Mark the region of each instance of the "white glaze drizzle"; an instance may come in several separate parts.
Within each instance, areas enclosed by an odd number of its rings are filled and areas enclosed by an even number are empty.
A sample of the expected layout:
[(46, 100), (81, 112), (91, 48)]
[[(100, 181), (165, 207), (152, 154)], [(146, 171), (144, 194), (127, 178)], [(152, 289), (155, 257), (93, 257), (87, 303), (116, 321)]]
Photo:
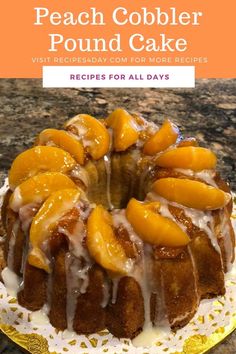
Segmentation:
[(233, 278), (236, 279), (236, 267), (234, 266), (225, 274), (225, 278), (226, 282), (228, 280), (232, 280)]
[(104, 281), (102, 285), (103, 289), (103, 299), (101, 303), (101, 307), (104, 308), (106, 307), (109, 301), (110, 297), (110, 290), (108, 282), (105, 278)]
[(28, 204), (23, 206), (19, 209), (19, 218), (21, 222), (21, 228), (25, 234), (26, 233), (27, 233), (32, 222), (33, 218), (37, 212), (39, 208), (39, 204), (33, 203), (32, 204)]
[(67, 327), (69, 331), (73, 331), (73, 321), (75, 313), (77, 303), (77, 299), (80, 294), (85, 294), (89, 283), (89, 271), (93, 263), (86, 248), (84, 247), (83, 243), (86, 236), (86, 230), (85, 223), (91, 210), (86, 201), (80, 201), (76, 207), (79, 209), (80, 215), (78, 219), (72, 232), (70, 233), (67, 229), (60, 227), (58, 229), (59, 232), (64, 234), (68, 238), (69, 242), (69, 252), (66, 253), (65, 260), (66, 277), (67, 287), (67, 306), (66, 310), (67, 316)]
[(75, 119), (76, 124), (73, 123), (71, 119), (72, 124), (70, 125), (73, 125), (77, 130), (78, 134), (77, 136), (83, 137), (85, 134), (86, 136), (86, 134), (88, 130), (84, 125), (78, 123), (77, 116), (74, 117)]
[(106, 171), (107, 181), (106, 185), (106, 189), (107, 201), (109, 209), (110, 210), (114, 209), (114, 207), (111, 201), (111, 158), (110, 154), (107, 154), (106, 156), (105, 154), (103, 158)]
[(47, 282), (47, 305), (50, 310), (51, 307), (52, 294), (53, 288), (53, 273), (51, 272), (48, 273)]
[(121, 278), (122, 277), (113, 277), (112, 280), (112, 285), (113, 283), (112, 290), (112, 296), (111, 303), (114, 304), (116, 303), (117, 298), (117, 294), (119, 282)]
[[(137, 281), (141, 289), (142, 294), (144, 303), (144, 309), (145, 319), (143, 329), (144, 332), (149, 330), (153, 327), (150, 315), (150, 301), (152, 292), (158, 291), (157, 298), (158, 296), (158, 326), (167, 327), (170, 325), (166, 316), (165, 304), (163, 288), (161, 284), (155, 284), (155, 289), (152, 279), (152, 246), (148, 244), (144, 244), (143, 242), (135, 232), (125, 216), (125, 209), (122, 210), (114, 210), (112, 214), (113, 220), (113, 225), (116, 227), (122, 226), (128, 231), (130, 240), (135, 244), (141, 253), (139, 261), (134, 267), (133, 271), (130, 275)], [(118, 278), (113, 279), (112, 299), (112, 303), (116, 302), (118, 284), (120, 279)]]
[[(51, 225), (55, 225), (57, 224), (59, 220), (63, 219), (63, 218), (68, 210), (69, 211), (78, 206), (78, 202), (77, 199), (79, 196), (80, 192), (78, 190), (78, 192), (75, 199), (74, 197), (73, 200), (67, 201), (63, 201), (63, 202), (57, 209), (57, 213), (51, 214), (51, 216), (47, 218), (43, 218), (40, 220), (43, 220), (43, 224), (41, 224), (41, 227), (42, 239), (46, 240), (42, 243), (42, 248), (43, 248), (47, 249), (48, 237), (49, 236), (51, 231), (50, 228)], [(45, 261), (47, 261), (46, 258), (45, 256)], [(81, 201), (81, 196), (80, 199)]]
[(214, 231), (214, 220), (211, 212), (209, 211), (202, 212), (204, 211), (202, 211), (189, 208), (184, 208), (184, 211), (185, 215), (191, 219), (192, 223), (207, 234), (210, 240), (212, 245), (217, 252), (221, 254), (220, 248)]
[(154, 321), (154, 326), (163, 328), (170, 327), (167, 314), (165, 299), (164, 288), (163, 273), (161, 269), (160, 271), (160, 276), (159, 283), (155, 284), (156, 288), (155, 292), (154, 292), (156, 295), (156, 311)]
[(70, 331), (67, 329), (65, 330), (61, 332), (60, 331), (62, 339), (69, 339), (67, 340), (75, 338), (77, 335), (77, 333), (73, 331)]
[(175, 168), (174, 171), (178, 172), (184, 175), (193, 177), (194, 178), (199, 179), (212, 186), (216, 188), (218, 188), (218, 187), (214, 179), (216, 174), (214, 170), (204, 170), (197, 172), (194, 171), (190, 169), (187, 169)]
[(220, 232), (223, 238), (224, 244), (224, 248), (226, 260), (226, 263), (227, 271), (230, 271), (232, 267), (233, 263), (232, 264), (233, 254), (233, 247), (231, 239), (230, 231), (230, 227), (229, 225), (230, 221), (227, 214), (228, 213), (223, 210), (220, 213)]
[(123, 226), (128, 232), (130, 240), (141, 250), (143, 247), (143, 242), (141, 239), (134, 230), (130, 223), (128, 221), (125, 214), (125, 209), (116, 209), (112, 212), (112, 216), (113, 224), (115, 228), (119, 228), (119, 226)]
[(111, 155), (113, 148), (113, 131), (110, 127), (108, 130), (108, 131), (110, 139), (109, 149), (106, 155), (103, 156), (103, 158), (106, 174), (106, 182), (107, 180), (106, 187), (106, 193), (109, 210), (113, 210), (114, 208), (114, 207), (111, 201)]
[(173, 326), (180, 321), (182, 321), (187, 318), (189, 318), (187, 317), (191, 314), (189, 313), (191, 312), (187, 311), (186, 312), (181, 314), (181, 315), (175, 317), (171, 324)]
[[(66, 262), (67, 290), (67, 312), (68, 330), (62, 333), (75, 333), (70, 331), (73, 329), (73, 321), (76, 304), (76, 300), (79, 293), (85, 293), (89, 282), (88, 275), (88, 271), (91, 266), (91, 260), (86, 249), (82, 246), (81, 237), (81, 232), (84, 236), (85, 232), (80, 222), (77, 222), (76, 231), (70, 234), (65, 230), (61, 228), (59, 231), (64, 233), (70, 241), (70, 251), (66, 255), (65, 264)], [(123, 209), (112, 213), (115, 228), (121, 224), (128, 230), (130, 239), (143, 251), (141, 266), (137, 266), (132, 275), (140, 285), (144, 299), (145, 315), (145, 322), (143, 332), (132, 342), (141, 345), (145, 345), (144, 337), (149, 337), (147, 345), (150, 345), (150, 337), (153, 344), (158, 338), (158, 333), (161, 332), (152, 326), (150, 315), (150, 298), (152, 290), (151, 286), (150, 277), (151, 248), (150, 245), (144, 245), (127, 220)], [(184, 207), (176, 203), (169, 202), (160, 197), (153, 199), (153, 193), (149, 193), (147, 200), (158, 200), (162, 199), (162, 204), (160, 210), (160, 214), (173, 220), (186, 232), (186, 227), (177, 222), (169, 210), (168, 204), (184, 209), (185, 215), (191, 219), (193, 224), (206, 232), (215, 248), (219, 247), (213, 231), (213, 220), (211, 212), (204, 212), (189, 208)], [(198, 178), (215, 187), (217, 186), (214, 180), (214, 171), (208, 170), (197, 172), (191, 170), (181, 169), (174, 169), (178, 172)], [(111, 202), (110, 188), (111, 174), (111, 166), (110, 155), (109, 153), (103, 157), (107, 175), (107, 198), (110, 210), (114, 208)], [(165, 303), (162, 283), (163, 279), (161, 277), (160, 289), (162, 289), (162, 294), (159, 293), (158, 301), (161, 303), (157, 306), (164, 310), (160, 317), (160, 311), (158, 311), (157, 322), (162, 323), (161, 318), (165, 318)], [(120, 278), (113, 278), (112, 303), (116, 303), (117, 291), (118, 285)], [(221, 223), (221, 231), (223, 235), (229, 232), (229, 225), (223, 212)], [(109, 298), (109, 288), (107, 282), (103, 286), (104, 296), (101, 306), (105, 307)], [(88, 179), (85, 184), (80, 175), (81, 171), (75, 171), (74, 177), (81, 179), (86, 186), (88, 185)], [(190, 248), (188, 248), (193, 267), (196, 272), (196, 266)], [(150, 169), (146, 169), (141, 177), (143, 183)], [(81, 270), (81, 257), (86, 260), (86, 266)], [(5, 278), (10, 272), (19, 279), (9, 268), (5, 272)], [(83, 142), (85, 146), (90, 146), (91, 142), (86, 142), (83, 136)], [(174, 321), (184, 318), (189, 314), (187, 312)], [(80, 129), (80, 134), (85, 135), (87, 131)], [(28, 230), (30, 222), (24, 226), (24, 230)], [(21, 196), (19, 195), (14, 208), (16, 208)], [(227, 254), (227, 259), (230, 259), (232, 255)], [(17, 282), (12, 278), (13, 285)], [(81, 218), (85, 220), (86, 216)], [(196, 275), (194, 278), (196, 284)], [(194, 290), (197, 291), (197, 285)], [(76, 235), (80, 237), (74, 237)], [(68, 299), (68, 293), (70, 294)]]
[(77, 302), (78, 295), (86, 292), (87, 287), (89, 282), (88, 271), (91, 266), (87, 264), (84, 266), (82, 266), (81, 260), (75, 257), (69, 251), (65, 257), (66, 280), (67, 286), (67, 302), (66, 306), (67, 322), (67, 327), (69, 331), (73, 331), (73, 323)]
[(66, 229), (62, 227), (59, 227), (58, 230), (60, 233), (65, 235), (68, 239), (70, 243), (70, 250), (73, 254), (74, 256), (79, 258), (82, 257), (86, 260), (88, 261), (89, 260), (90, 262), (90, 258), (88, 252), (84, 246), (82, 244), (85, 237), (86, 233), (85, 227), (83, 221), (79, 220), (76, 223), (72, 233), (71, 233)]
[(48, 318), (49, 309), (47, 305), (44, 305), (40, 310), (30, 313), (30, 319), (33, 325), (40, 325), (38, 326), (46, 325), (50, 323), (49, 316)]
[(5, 267), (1, 273), (2, 278), (8, 293), (10, 295), (13, 297), (16, 297), (20, 287), (20, 279), (9, 267)]
[(70, 174), (72, 178), (79, 179), (84, 184), (87, 189), (89, 185), (89, 177), (88, 173), (85, 168), (81, 167), (80, 165), (76, 165), (76, 167), (72, 170)]
[[(143, 329), (148, 328), (152, 325), (150, 315), (150, 308), (151, 286), (150, 288), (151, 280), (150, 282), (151, 277), (150, 270), (151, 272), (150, 260), (151, 246), (146, 244), (145, 247), (142, 241), (134, 231), (131, 225), (128, 221), (125, 215), (125, 210), (116, 210), (112, 212), (113, 221), (113, 225), (116, 227), (122, 226), (128, 231), (130, 240), (136, 245), (141, 253), (139, 263), (135, 265), (130, 275), (137, 281), (141, 289), (144, 302), (145, 323)], [(113, 283), (112, 294), (112, 304), (116, 303), (118, 284), (119, 286), (120, 276), (112, 279)]]
[(152, 121), (148, 121), (150, 122), (147, 122), (147, 127), (146, 131), (151, 135), (153, 135), (158, 131), (161, 129), (159, 128), (161, 127), (157, 126), (157, 124)]
[(200, 295), (198, 291), (198, 273), (196, 263), (193, 255), (192, 252), (190, 245), (187, 246), (188, 254), (189, 254), (192, 265), (193, 270), (194, 284), (194, 289), (197, 299), (198, 297), (198, 303), (200, 300)]
[(85, 138), (88, 131), (88, 127), (87, 129), (86, 126), (82, 124), (79, 124), (78, 119), (78, 115), (69, 120), (70, 123), (69, 125), (67, 123), (67, 126), (73, 126), (76, 129), (77, 133), (78, 134), (74, 134), (70, 132), (74, 137), (77, 136), (77, 140), (82, 141), (84, 147), (88, 147), (92, 145), (93, 141), (90, 139)]
[(18, 218), (14, 223), (12, 228), (12, 232), (11, 233), (8, 248), (9, 246), (8, 250), (7, 263), (9, 268), (12, 269), (13, 269), (14, 261), (14, 250), (16, 241), (16, 237), (20, 226), (20, 221)]
[(139, 131), (143, 130), (143, 126), (139, 124), (138, 123), (135, 119), (136, 118), (132, 116), (132, 119), (130, 121), (130, 125), (134, 130)]
[(160, 197), (159, 195), (154, 192), (149, 192), (146, 197), (146, 201), (158, 201), (160, 202), (160, 206), (159, 213), (163, 216), (170, 219), (176, 223), (185, 233), (187, 229), (186, 226), (176, 220), (175, 218), (169, 210), (169, 205), (171, 205), (182, 208), (184, 207), (179, 205), (179, 204), (172, 202), (169, 201), (164, 198)]
[(23, 199), (21, 193), (20, 187), (18, 185), (14, 191), (12, 195), (12, 199), (10, 201), (10, 205), (11, 209), (15, 212), (19, 212), (18, 211), (23, 202)]
[(168, 204), (181, 209), (184, 210), (185, 215), (191, 219), (192, 223), (207, 234), (210, 240), (212, 245), (217, 252), (221, 254), (220, 250), (214, 230), (214, 220), (211, 211), (202, 211), (186, 207), (177, 203), (169, 201), (153, 192), (147, 194), (147, 200), (152, 200), (159, 201), (161, 204), (160, 210), (160, 214), (166, 217), (170, 218), (182, 228), (184, 232), (186, 232), (186, 228), (183, 224), (179, 223), (169, 211)]
[(152, 287), (152, 262), (151, 257), (152, 249), (151, 245), (147, 244), (145, 244), (143, 248), (143, 253), (141, 256), (141, 260), (140, 265), (137, 266), (132, 275), (139, 284), (141, 289), (144, 302), (144, 320), (143, 331), (147, 330), (151, 328), (152, 328), (151, 314), (150, 311), (150, 304), (151, 294), (153, 290)]
[[(25, 271), (26, 261), (27, 263), (27, 258), (29, 250), (29, 233), (27, 233), (23, 236), (25, 237), (23, 249), (21, 264), (21, 268), (20, 271), (23, 275)], [(24, 281), (23, 279), (22, 282)]]
[(132, 340), (132, 344), (136, 347), (150, 347), (154, 345), (158, 342), (159, 339), (164, 340), (162, 339), (167, 338), (170, 333), (170, 329), (169, 327), (165, 328), (150, 327), (150, 328), (144, 330), (137, 336), (133, 339)]

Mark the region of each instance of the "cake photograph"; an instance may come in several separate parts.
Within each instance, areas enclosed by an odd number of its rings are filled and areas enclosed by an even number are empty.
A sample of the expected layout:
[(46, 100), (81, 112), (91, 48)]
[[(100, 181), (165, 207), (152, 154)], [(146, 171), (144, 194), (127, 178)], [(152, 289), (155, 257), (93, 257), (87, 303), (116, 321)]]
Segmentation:
[(199, 354), (208, 351), (213, 354), (236, 352), (236, 338), (233, 332), (236, 327), (235, 232), (236, 211), (234, 206), (235, 178), (235, 152), (236, 130), (235, 79), (198, 79), (194, 89), (104, 89), (44, 89), (38, 79), (0, 79), (1, 209), (0, 246), (0, 353), (64, 353), (174, 353)]

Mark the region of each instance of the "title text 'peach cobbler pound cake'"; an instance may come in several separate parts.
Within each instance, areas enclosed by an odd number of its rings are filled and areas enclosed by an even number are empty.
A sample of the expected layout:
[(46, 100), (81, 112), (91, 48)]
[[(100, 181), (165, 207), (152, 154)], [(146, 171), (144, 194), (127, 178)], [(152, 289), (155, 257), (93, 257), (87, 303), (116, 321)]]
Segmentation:
[(198, 145), (196, 139), (183, 137), (176, 126), (167, 119), (160, 128), (136, 114), (132, 115), (122, 109), (117, 109), (106, 118), (98, 120), (89, 115), (79, 114), (66, 123), (63, 130), (49, 129), (42, 131), (36, 139), (34, 146), (18, 155), (13, 162), (9, 172), (9, 189), (5, 196), (2, 208), (2, 221), (6, 231), (5, 248), (5, 258), (7, 265), (1, 275), (6, 284), (13, 278), (19, 304), (33, 312), (42, 308), (47, 312), (51, 324), (59, 330), (75, 331), (79, 334), (90, 334), (107, 328), (115, 337), (133, 338), (143, 331), (151, 331), (161, 327), (168, 327), (175, 330), (186, 325), (194, 315), (201, 299), (212, 298), (225, 293), (224, 274), (229, 271), (234, 260), (234, 234), (230, 220), (232, 201), (229, 188), (216, 171), (217, 159), (213, 152)]

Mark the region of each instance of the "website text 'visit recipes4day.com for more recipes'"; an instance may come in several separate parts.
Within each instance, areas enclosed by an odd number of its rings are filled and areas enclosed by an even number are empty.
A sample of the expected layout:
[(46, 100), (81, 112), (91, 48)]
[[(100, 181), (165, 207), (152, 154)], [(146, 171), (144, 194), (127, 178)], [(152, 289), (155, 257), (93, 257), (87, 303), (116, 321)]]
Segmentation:
[[(3, 25), (7, 34), (3, 36), (3, 54), (1, 58), (2, 77), (43, 77), (43, 85), (49, 87), (65, 86), (72, 87), (90, 86), (105, 87), (193, 87), (195, 78), (226, 77), (233, 77), (234, 63), (234, 55), (232, 39), (229, 34), (233, 31), (233, 10), (230, 6), (222, 13), (222, 4), (215, 4), (212, 10), (212, 0), (201, 4), (195, 0), (190, 4), (184, 1), (167, 5), (165, 1), (153, 2), (138, 1), (134, 2), (114, 1), (105, 4), (95, 1), (91, 4), (84, 1), (34, 1), (27, 1), (24, 7), (11, 1), (4, 5), (6, 13), (11, 12), (11, 22), (7, 16), (3, 16)], [(10, 28), (14, 22), (17, 33)]]
[[(1, 49), (0, 62), (0, 203), (0, 345), (10, 352), (15, 346), (11, 340), (32, 354), (66, 353), (71, 354), (122, 354), (162, 354), (169, 353), (202, 354), (208, 350), (213, 354), (225, 354), (225, 344), (218, 344), (236, 328), (235, 239), (235, 208), (233, 198), (236, 189), (235, 170), (235, 111), (236, 53), (234, 44), (236, 1), (162, 0), (23, 0), (2, 0), (0, 4)], [(235, 353), (235, 333), (228, 340), (230, 354)]]

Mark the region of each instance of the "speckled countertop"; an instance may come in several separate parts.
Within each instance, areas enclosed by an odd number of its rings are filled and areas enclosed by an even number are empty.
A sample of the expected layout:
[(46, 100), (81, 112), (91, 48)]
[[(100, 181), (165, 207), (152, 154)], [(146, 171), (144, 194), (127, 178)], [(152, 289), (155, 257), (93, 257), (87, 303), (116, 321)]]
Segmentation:
[[(223, 80), (217, 79), (204, 79), (197, 82), (195, 89), (81, 89), (42, 89), (41, 80), (18, 79), (0, 79), (0, 181), (5, 177), (12, 160), (19, 152), (32, 145), (35, 135), (43, 129), (49, 127), (61, 127), (65, 120), (79, 113), (87, 113), (99, 117), (103, 117), (114, 108), (122, 106), (128, 110), (141, 113), (145, 118), (161, 123), (165, 117), (168, 117), (181, 127), (182, 132), (188, 136), (196, 136), (203, 146), (208, 146), (217, 154), (219, 161), (219, 170), (224, 178), (229, 180), (232, 188), (236, 191), (236, 180), (235, 176), (236, 164), (235, 154), (236, 148), (236, 79)], [(236, 354), (236, 333), (234, 333), (221, 344), (209, 352), (212, 354)], [(10, 341), (0, 334), (0, 353), (22, 353)]]

